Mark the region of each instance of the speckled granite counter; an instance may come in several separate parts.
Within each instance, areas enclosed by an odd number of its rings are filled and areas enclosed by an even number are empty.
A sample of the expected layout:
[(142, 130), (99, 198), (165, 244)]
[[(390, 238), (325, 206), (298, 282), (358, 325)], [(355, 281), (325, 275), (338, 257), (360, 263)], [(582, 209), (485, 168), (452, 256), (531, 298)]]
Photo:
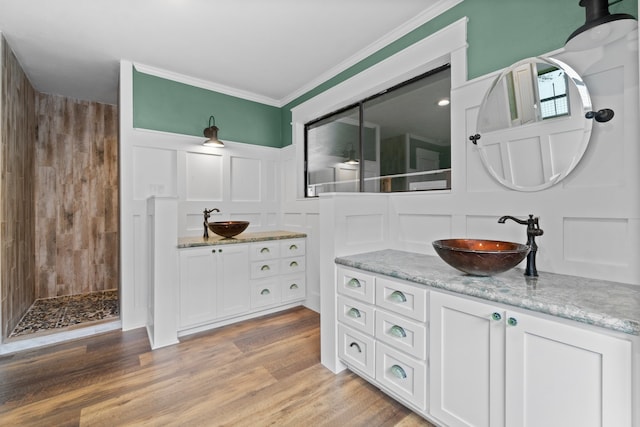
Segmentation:
[(537, 279), (524, 278), (522, 269), (516, 269), (491, 277), (479, 277), (467, 275), (452, 268), (438, 257), (395, 250), (383, 250), (374, 252), (336, 258), (335, 263), (425, 285), (435, 288), (506, 304), (577, 321), (634, 335), (640, 335), (640, 286), (631, 285), (552, 273), (540, 272)]
[(265, 232), (244, 232), (232, 238), (226, 238), (210, 233), (210, 237), (206, 239), (202, 237), (184, 237), (178, 239), (178, 248), (185, 248), (206, 246), (256, 242), (263, 241), (302, 238), (306, 237), (305, 233), (285, 231), (267, 231)]

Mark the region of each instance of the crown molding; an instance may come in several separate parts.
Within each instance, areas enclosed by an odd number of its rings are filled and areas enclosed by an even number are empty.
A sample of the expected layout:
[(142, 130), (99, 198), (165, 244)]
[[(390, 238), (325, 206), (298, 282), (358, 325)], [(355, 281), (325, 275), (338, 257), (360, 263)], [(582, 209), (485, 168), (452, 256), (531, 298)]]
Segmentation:
[(402, 25), (396, 28), (354, 55), (320, 75), (318, 77), (279, 101), (281, 107), (293, 101), (361, 61), (375, 53), (446, 11), (465, 0), (443, 0), (433, 7), (424, 11)]
[(133, 61), (133, 65), (136, 70), (143, 73), (179, 82), (204, 89), (210, 90), (227, 95), (280, 108), (283, 105), (278, 100), (251, 92), (242, 90), (228, 86), (197, 78), (143, 64)]

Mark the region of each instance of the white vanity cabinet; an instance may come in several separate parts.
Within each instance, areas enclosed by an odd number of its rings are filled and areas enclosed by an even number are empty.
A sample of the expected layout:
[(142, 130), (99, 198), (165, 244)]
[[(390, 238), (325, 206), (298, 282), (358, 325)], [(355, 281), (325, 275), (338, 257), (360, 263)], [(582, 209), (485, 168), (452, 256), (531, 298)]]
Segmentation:
[(431, 395), (430, 413), (448, 426), (491, 426), (595, 426), (630, 427), (632, 423), (632, 342), (613, 334), (577, 324), (532, 315), (459, 296), (432, 291), (430, 295), (430, 383)]
[(248, 266), (249, 252), (247, 243), (230, 245), (212, 246), (184, 249), (180, 251), (180, 259), (179, 324), (180, 328), (187, 328), (207, 323), (217, 319), (245, 313), (250, 310), (250, 288)]
[(232, 243), (179, 249), (178, 329), (182, 333), (188, 333), (234, 322), (236, 318), (243, 319), (259, 315), (267, 310), (271, 312), (290, 307), (306, 298), (305, 273), (305, 238), (270, 240), (247, 243)]
[(251, 265), (251, 304), (252, 308), (266, 307), (303, 300), (306, 296), (305, 275), (306, 262), (305, 253), (305, 239), (289, 239), (285, 240), (250, 243)]
[(359, 270), (339, 267), (337, 271), (337, 284), (338, 356), (347, 366), (387, 392), (417, 410), (424, 412), (427, 408), (427, 350), (428, 336), (426, 323), (428, 291), (424, 286), (375, 276)]

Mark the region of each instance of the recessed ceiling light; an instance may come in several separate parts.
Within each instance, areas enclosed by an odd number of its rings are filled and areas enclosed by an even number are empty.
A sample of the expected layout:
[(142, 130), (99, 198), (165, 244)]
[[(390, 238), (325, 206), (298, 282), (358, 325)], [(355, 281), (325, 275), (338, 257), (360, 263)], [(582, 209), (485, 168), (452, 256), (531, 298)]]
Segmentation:
[(446, 106), (450, 104), (450, 100), (448, 98), (444, 98), (440, 100), (439, 100), (437, 104), (439, 106)]

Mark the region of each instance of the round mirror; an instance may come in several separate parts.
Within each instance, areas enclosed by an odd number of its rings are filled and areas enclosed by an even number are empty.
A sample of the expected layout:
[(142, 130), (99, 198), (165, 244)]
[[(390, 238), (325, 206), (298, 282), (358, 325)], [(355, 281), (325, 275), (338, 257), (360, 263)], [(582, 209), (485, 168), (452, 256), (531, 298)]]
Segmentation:
[(478, 132), (480, 137), (475, 139), (484, 166), (497, 181), (512, 189), (522, 191), (538, 191), (549, 187), (559, 182), (573, 170), (585, 152), (591, 134), (592, 120), (585, 118), (585, 114), (593, 109), (586, 85), (573, 69), (560, 61), (550, 58), (529, 58), (518, 62), (504, 70), (493, 83), (482, 102), (478, 116)]

